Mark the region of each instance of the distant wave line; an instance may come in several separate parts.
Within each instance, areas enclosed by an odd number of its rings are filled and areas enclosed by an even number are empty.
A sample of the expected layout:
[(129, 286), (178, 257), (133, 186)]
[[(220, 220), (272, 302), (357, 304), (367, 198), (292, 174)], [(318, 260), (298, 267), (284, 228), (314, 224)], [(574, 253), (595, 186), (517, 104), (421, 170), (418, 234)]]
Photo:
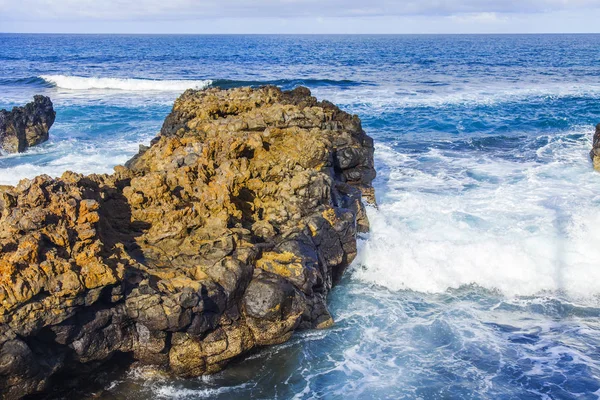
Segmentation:
[(257, 86), (272, 85), (288, 88), (301, 85), (311, 87), (330, 86), (345, 87), (349, 87), (371, 85), (375, 86), (374, 84), (367, 82), (362, 82), (343, 79), (344, 80), (327, 79), (305, 78), (303, 79), (286, 79), (264, 80), (233, 80), (221, 79), (213, 81), (211, 86), (216, 87), (224, 88), (224, 89), (237, 87), (250, 86), (255, 87)]
[(131, 78), (111, 78), (87, 77), (60, 75), (43, 75), (39, 77), (51, 85), (64, 89), (77, 90), (106, 89), (130, 91), (182, 91), (188, 89), (204, 89), (212, 84), (212, 80), (158, 80)]
[(350, 80), (320, 79), (313, 78), (305, 79), (244, 80), (233, 80), (225, 79), (209, 80), (189, 80), (185, 79), (175, 80), (160, 80), (136, 78), (88, 77), (65, 75), (58, 74), (56, 75), (45, 75), (14, 79), (10, 78), (0, 80), (0, 86), (31, 85), (42, 87), (54, 87), (72, 90), (83, 90), (100, 89), (134, 91), (182, 91), (188, 89), (202, 89), (210, 87), (217, 87), (225, 89), (248, 86), (255, 87), (269, 85), (273, 85), (288, 89), (301, 85), (311, 87), (340, 87), (373, 86), (368, 82), (362, 82)]

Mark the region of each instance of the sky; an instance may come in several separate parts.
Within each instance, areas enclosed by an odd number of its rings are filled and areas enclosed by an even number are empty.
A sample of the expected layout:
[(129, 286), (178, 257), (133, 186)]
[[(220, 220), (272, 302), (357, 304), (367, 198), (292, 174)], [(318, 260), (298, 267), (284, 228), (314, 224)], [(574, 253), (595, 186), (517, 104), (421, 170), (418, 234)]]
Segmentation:
[(279, 0), (38, 0), (0, 0), (0, 32), (59, 33), (312, 33), (384, 34), (407, 33), (600, 33), (600, 0)]

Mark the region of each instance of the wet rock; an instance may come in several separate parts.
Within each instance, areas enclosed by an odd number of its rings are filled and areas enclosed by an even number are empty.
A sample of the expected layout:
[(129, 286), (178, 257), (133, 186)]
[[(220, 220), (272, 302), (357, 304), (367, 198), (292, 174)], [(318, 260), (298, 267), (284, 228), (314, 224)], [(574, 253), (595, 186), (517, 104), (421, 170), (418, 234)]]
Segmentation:
[(600, 172), (600, 124), (598, 124), (596, 128), (596, 131), (594, 136), (593, 137), (593, 147), (591, 152), (590, 155), (591, 158), (593, 163), (594, 169)]
[(36, 95), (33, 102), (29, 103), (23, 107), (14, 107), (12, 111), (0, 110), (0, 149), (8, 153), (12, 153), (23, 152), (28, 148), (47, 141), (49, 137), (49, 130), (54, 123), (56, 114), (51, 101), (47, 96)]
[(59, 179), (42, 176), (0, 189), (0, 393), (11, 400), (61, 384), (54, 376), (86, 374), (123, 353), (138, 363), (154, 365), (176, 375), (188, 377), (217, 372), (232, 359), (258, 346), (283, 343), (298, 329), (325, 328), (334, 323), (326, 304), (327, 294), (356, 255), (356, 234), (369, 228), (362, 199), (373, 202), (373, 142), (362, 129), (359, 120), (327, 102), (318, 102), (305, 87), (286, 93), (272, 86), (254, 89), (187, 91), (177, 100), (158, 137), (112, 175), (83, 175), (67, 172)]

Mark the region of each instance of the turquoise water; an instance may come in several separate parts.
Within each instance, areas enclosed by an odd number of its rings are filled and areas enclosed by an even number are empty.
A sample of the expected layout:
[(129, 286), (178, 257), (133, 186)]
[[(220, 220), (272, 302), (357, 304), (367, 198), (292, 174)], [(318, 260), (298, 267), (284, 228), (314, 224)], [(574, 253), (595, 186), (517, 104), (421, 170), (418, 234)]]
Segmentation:
[(84, 173), (107, 172), (136, 153), (139, 143), (147, 143), (158, 132), (177, 95), (188, 87), (276, 84), (288, 88), (306, 84), (319, 99), (327, 99), (358, 115), (376, 144), (378, 210), (369, 210), (373, 232), (361, 238), (359, 258), (329, 298), (336, 325), (328, 330), (297, 333), (288, 344), (260, 350), (213, 377), (173, 381), (139, 367), (121, 378), (95, 377), (104, 386), (103, 398), (125, 399), (270, 398), (479, 399), (598, 399), (600, 394), (600, 176), (593, 172), (588, 157), (594, 125), (600, 121), (600, 35), (452, 36), (190, 36), (0, 35), (0, 108), (26, 103), (38, 92), (51, 96), (58, 114), (49, 142), (24, 154), (0, 157), (0, 184), (15, 184), (19, 179), (43, 173), (58, 177), (66, 168)]

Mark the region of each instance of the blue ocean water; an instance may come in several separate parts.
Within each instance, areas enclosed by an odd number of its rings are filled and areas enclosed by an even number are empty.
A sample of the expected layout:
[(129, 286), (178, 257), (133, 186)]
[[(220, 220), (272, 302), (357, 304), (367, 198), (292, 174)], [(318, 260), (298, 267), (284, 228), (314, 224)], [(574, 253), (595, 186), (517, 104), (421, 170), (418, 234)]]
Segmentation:
[(232, 398), (279, 399), (596, 399), (600, 397), (600, 174), (593, 172), (588, 156), (594, 125), (600, 121), (600, 35), (362, 36), (175, 36), (19, 35), (1, 34), (0, 44), (0, 109), (23, 104), (39, 93), (51, 96), (58, 114), (49, 142), (26, 153), (0, 157), (0, 184), (13, 184), (42, 173), (58, 176), (68, 169), (83, 173), (108, 172), (137, 152), (138, 143), (147, 143), (155, 136), (178, 94), (189, 87), (277, 84), (285, 89), (305, 84), (319, 99), (327, 99), (358, 115), (376, 144), (378, 210), (369, 209), (373, 232), (361, 238), (359, 257), (329, 299), (336, 324), (329, 330), (297, 333), (289, 343), (255, 352), (215, 376), (189, 380), (173, 380), (140, 367), (115, 380), (111, 378), (95, 396), (110, 399), (228, 399)]

